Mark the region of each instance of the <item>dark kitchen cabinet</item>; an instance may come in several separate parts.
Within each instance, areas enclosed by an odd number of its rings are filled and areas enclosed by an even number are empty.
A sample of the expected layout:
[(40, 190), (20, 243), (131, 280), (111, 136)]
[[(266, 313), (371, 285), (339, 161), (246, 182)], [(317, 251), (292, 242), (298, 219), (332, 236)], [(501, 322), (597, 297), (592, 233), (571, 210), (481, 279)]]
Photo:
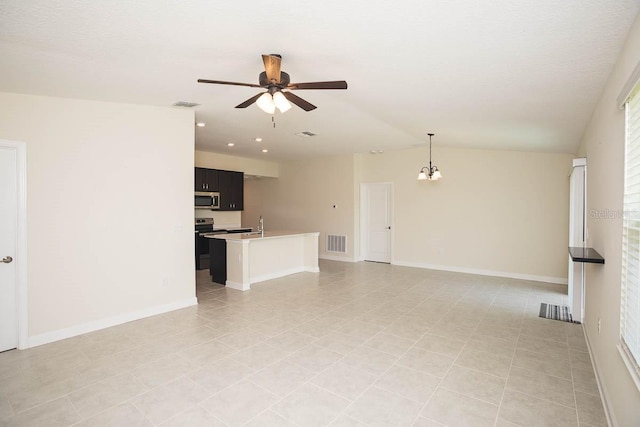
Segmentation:
[(220, 210), (233, 211), (243, 210), (244, 180), (244, 172), (226, 171), (219, 170), (218, 173), (220, 197)]
[(203, 168), (195, 168), (195, 191), (216, 192), (220, 192), (220, 210), (231, 211), (236, 211), (243, 210), (244, 182), (244, 172), (229, 171)]
[(225, 285), (227, 277), (226, 252), (226, 239), (209, 239), (209, 251), (210, 257), (209, 268), (211, 277), (213, 282)]
[(195, 168), (195, 191), (213, 192), (217, 192), (221, 190), (219, 190), (219, 171), (214, 169), (199, 168)]

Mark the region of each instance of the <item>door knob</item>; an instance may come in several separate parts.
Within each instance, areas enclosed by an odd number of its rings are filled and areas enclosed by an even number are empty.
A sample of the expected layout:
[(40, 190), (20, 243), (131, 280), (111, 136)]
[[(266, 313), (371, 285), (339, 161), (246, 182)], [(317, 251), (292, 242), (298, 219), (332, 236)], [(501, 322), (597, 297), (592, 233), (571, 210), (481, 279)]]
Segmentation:
[(389, 226), (386, 228), (390, 230), (391, 228), (391, 226)]
[(7, 256), (2, 259), (3, 264), (4, 263), (10, 263), (14, 260), (13, 259), (11, 256)]

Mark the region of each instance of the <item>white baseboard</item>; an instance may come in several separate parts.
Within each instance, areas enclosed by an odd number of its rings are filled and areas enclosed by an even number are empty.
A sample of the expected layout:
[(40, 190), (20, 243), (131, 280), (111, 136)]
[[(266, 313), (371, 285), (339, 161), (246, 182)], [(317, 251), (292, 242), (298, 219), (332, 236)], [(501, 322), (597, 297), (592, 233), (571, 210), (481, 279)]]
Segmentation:
[(225, 285), (227, 287), (231, 289), (242, 291), (245, 291), (250, 290), (250, 284), (244, 284), (228, 280), (226, 280)]
[(409, 262), (393, 260), (392, 264), (395, 265), (422, 268), (436, 270), (472, 274), (487, 276), (502, 277), (515, 279), (526, 280), (564, 285), (568, 285), (568, 278), (555, 277), (532, 275), (508, 272), (460, 267), (454, 266), (447, 266), (424, 263)]
[(282, 277), (297, 273), (306, 272), (318, 273), (320, 271), (318, 267), (297, 267), (289, 269), (274, 272), (251, 278), (249, 284), (244, 284), (228, 280), (225, 282), (225, 286), (235, 290), (244, 291), (250, 290), (251, 284)]
[(320, 259), (330, 260), (334, 261), (351, 262), (351, 263), (358, 262), (356, 259), (348, 257), (343, 257), (331, 255), (321, 254), (320, 253), (319, 258)]
[(309, 269), (305, 267), (295, 267), (289, 269), (273, 272), (259, 276), (250, 278), (251, 284), (282, 277), (293, 274), (309, 271)]
[(152, 307), (129, 313), (127, 313), (74, 326), (37, 335), (32, 336), (28, 338), (28, 347), (34, 347), (99, 330), (155, 315), (164, 313), (191, 306), (198, 304), (196, 297), (191, 298), (163, 305)]
[(613, 413), (610, 407), (608, 393), (603, 381), (601, 380), (601, 376), (598, 368), (598, 364), (595, 357), (594, 353), (593, 353), (587, 331), (586, 325), (583, 324), (583, 330), (585, 338), (593, 369), (595, 374), (596, 380), (600, 394), (605, 415), (607, 420), (608, 426), (613, 427), (617, 427), (618, 424)]

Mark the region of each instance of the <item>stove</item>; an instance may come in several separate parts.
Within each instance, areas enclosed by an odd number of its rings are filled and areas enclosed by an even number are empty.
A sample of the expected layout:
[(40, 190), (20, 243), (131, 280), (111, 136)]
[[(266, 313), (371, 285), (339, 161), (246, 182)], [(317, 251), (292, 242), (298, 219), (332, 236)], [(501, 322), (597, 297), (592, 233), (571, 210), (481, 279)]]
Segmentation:
[(196, 218), (195, 221), (195, 232), (202, 234), (206, 233), (213, 232), (214, 226), (214, 219), (212, 218)]
[(210, 239), (203, 237), (207, 235), (252, 232), (251, 228), (232, 227), (229, 229), (214, 229), (214, 218), (195, 218), (195, 262), (197, 270), (209, 268), (209, 243)]
[(206, 234), (214, 233), (214, 218), (195, 218), (195, 264), (197, 270), (206, 269), (209, 267), (209, 240), (203, 237)]

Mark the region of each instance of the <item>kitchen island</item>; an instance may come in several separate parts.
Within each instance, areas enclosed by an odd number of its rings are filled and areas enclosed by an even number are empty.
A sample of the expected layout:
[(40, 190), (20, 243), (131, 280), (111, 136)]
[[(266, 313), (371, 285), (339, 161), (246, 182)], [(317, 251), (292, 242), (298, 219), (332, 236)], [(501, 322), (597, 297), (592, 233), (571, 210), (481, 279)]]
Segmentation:
[[(223, 240), (226, 244), (226, 278), (225, 285), (230, 288), (243, 291), (250, 290), (250, 284), (301, 272), (319, 272), (318, 263), (318, 232), (305, 232), (271, 231), (262, 233), (221, 234), (208, 237), (215, 240)], [(217, 242), (211, 242), (212, 246)]]

